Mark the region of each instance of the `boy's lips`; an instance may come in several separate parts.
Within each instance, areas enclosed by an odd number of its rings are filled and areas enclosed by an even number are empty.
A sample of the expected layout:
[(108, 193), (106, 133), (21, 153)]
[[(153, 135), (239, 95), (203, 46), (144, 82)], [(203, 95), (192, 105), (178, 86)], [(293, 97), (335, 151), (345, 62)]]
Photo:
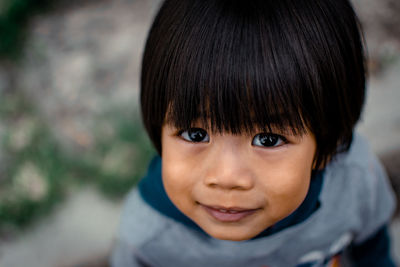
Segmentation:
[(230, 208), (219, 206), (213, 206), (205, 205), (201, 204), (202, 207), (215, 219), (222, 222), (237, 222), (248, 216), (249, 216), (256, 212), (259, 209), (251, 209), (236, 207), (228, 207)]

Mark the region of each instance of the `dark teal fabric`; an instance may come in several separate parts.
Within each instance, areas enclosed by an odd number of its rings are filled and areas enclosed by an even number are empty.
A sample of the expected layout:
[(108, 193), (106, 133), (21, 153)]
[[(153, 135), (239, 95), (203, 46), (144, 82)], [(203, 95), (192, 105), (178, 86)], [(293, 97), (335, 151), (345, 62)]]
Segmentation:
[[(160, 157), (156, 156), (150, 163), (147, 175), (143, 178), (139, 184), (139, 191), (143, 199), (152, 207), (166, 216), (171, 218), (180, 223), (197, 230), (204, 232), (193, 221), (177, 209), (168, 197), (164, 189), (161, 174), (161, 166), (162, 162)], [(299, 223), (305, 220), (314, 212), (319, 208), (319, 195), (322, 188), (323, 178), (323, 171), (316, 171), (313, 172), (308, 194), (303, 202), (294, 212), (284, 219), (260, 233), (256, 238), (271, 235), (281, 230)]]
[(362, 267), (366, 266), (375, 267), (395, 267), (396, 265), (393, 260), (390, 254), (390, 239), (387, 225), (383, 225), (372, 237), (360, 244), (355, 245), (351, 246), (350, 251), (353, 261), (353, 265), (356, 267)]
[[(190, 219), (177, 209), (168, 197), (164, 189), (162, 181), (161, 170), (162, 163), (161, 158), (157, 156), (150, 163), (147, 175), (141, 181), (138, 186), (141, 197), (152, 207), (159, 212), (170, 218), (191, 228), (207, 234)], [(388, 233), (388, 227), (385, 225), (367, 240), (361, 244), (352, 245), (349, 250), (354, 266), (391, 267), (395, 266), (390, 254), (390, 239)], [(324, 170), (320, 171), (313, 171), (309, 190), (305, 199), (301, 205), (290, 215), (272, 226), (266, 229), (255, 238), (265, 237), (273, 234), (304, 221), (316, 211), (320, 207), (319, 197), (323, 184), (323, 180)]]
[(203, 231), (195, 223), (176, 208), (174, 204), (171, 202), (166, 193), (163, 186), (161, 172), (161, 158), (157, 155), (150, 163), (147, 174), (140, 182), (138, 186), (141, 197), (152, 207), (156, 210), (165, 215), (173, 219), (178, 222), (182, 223), (189, 227)]

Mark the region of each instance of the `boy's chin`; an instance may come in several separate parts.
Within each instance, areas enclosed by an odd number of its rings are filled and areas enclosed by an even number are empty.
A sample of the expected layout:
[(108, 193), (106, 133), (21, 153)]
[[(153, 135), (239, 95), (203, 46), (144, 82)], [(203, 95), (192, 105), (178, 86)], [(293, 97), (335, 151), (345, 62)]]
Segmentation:
[(222, 240), (233, 241), (245, 241), (253, 238), (259, 234), (261, 232), (256, 232), (250, 231), (252, 232), (247, 231), (243, 231), (237, 230), (237, 231), (230, 229), (228, 227), (222, 231), (212, 231), (210, 232), (206, 231), (207, 234), (216, 239)]

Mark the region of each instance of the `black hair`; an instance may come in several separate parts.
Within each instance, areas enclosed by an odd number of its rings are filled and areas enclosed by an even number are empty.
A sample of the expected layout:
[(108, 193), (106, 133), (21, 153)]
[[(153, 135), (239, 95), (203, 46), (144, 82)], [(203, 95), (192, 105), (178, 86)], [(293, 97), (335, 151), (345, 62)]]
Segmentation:
[(353, 129), (360, 116), (365, 96), (365, 83), (366, 69), (360, 24), (352, 7), (348, 0), (167, 0), (162, 4), (149, 33), (142, 62), (141, 85), (141, 108), (144, 125), (156, 149), (161, 153), (161, 129), (166, 120), (181, 129), (190, 128), (196, 120), (211, 125), (212, 131), (229, 132), (234, 134), (272, 127), (282, 129), (292, 129), (293, 133), (302, 134), (308, 128), (315, 137), (317, 144), (315, 161), (317, 166), (323, 165), (336, 153), (347, 150), (351, 144)]

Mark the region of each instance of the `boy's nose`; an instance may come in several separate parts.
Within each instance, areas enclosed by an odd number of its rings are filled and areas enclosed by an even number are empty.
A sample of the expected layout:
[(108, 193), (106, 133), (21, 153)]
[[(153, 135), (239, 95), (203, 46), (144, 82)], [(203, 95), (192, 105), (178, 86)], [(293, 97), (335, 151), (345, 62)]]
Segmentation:
[(255, 182), (253, 174), (250, 167), (246, 164), (246, 160), (243, 159), (244, 155), (243, 155), (238, 151), (234, 149), (220, 149), (219, 151), (210, 155), (209, 162), (204, 180), (204, 184), (209, 187), (217, 188), (227, 190), (249, 190), (253, 187)]

